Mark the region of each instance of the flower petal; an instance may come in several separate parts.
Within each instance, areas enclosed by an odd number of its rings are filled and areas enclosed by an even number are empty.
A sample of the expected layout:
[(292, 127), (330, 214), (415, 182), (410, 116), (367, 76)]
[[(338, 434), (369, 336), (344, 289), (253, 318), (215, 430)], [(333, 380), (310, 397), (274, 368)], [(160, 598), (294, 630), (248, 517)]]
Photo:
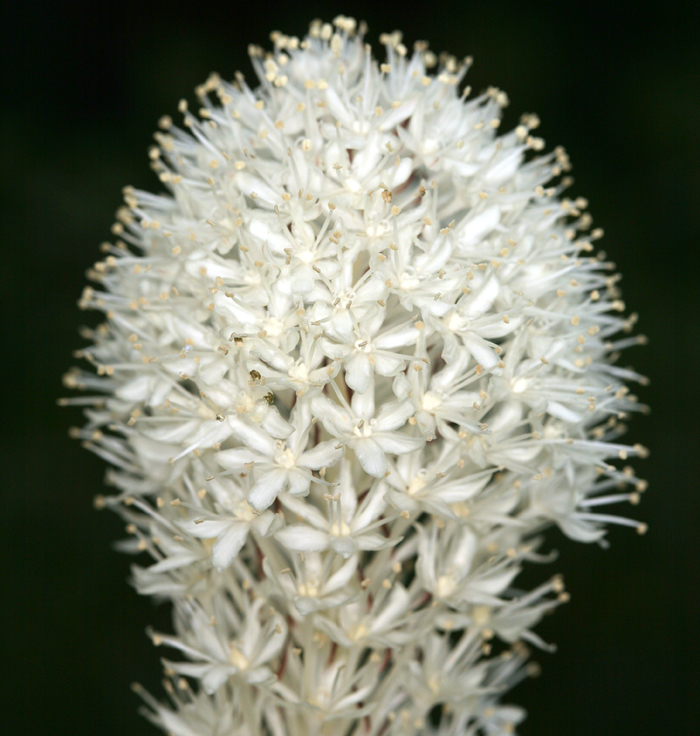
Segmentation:
[(341, 406), (322, 395), (318, 395), (313, 398), (311, 405), (313, 415), (319, 419), (332, 434), (339, 435), (352, 431), (352, 419), (349, 412)]
[(277, 496), (283, 489), (287, 483), (288, 472), (283, 469), (276, 469), (266, 473), (260, 477), (252, 488), (249, 499), (249, 503), (257, 510), (261, 511), (270, 506)]
[(353, 555), (357, 548), (357, 544), (353, 538), (349, 536), (330, 536), (330, 546), (334, 551), (345, 559), (347, 559), (352, 555)]
[(386, 471), (386, 462), (384, 454), (378, 444), (373, 439), (365, 438), (354, 441), (352, 447), (362, 467), (369, 475), (380, 478), (383, 477)]
[(480, 241), (496, 227), (500, 219), (500, 209), (498, 205), (494, 205), (471, 217), (463, 226), (459, 228), (456, 234), (456, 240), (459, 247), (471, 246)]
[(275, 534), (275, 538), (290, 551), (303, 552), (319, 552), (327, 549), (329, 542), (329, 536), (326, 532), (304, 525), (291, 525), (282, 529)]
[(377, 374), (390, 377), (395, 375), (404, 368), (404, 360), (381, 352), (376, 352), (374, 355), (375, 360), (374, 369)]
[(395, 430), (403, 426), (414, 413), (415, 409), (413, 403), (409, 400), (391, 402), (384, 405), (376, 418), (376, 427), (377, 431), (382, 431)]
[(474, 333), (468, 333), (463, 336), (464, 344), (476, 361), (486, 369), (491, 369), (498, 363), (499, 359), (492, 348), (485, 340)]
[(394, 454), (402, 454), (419, 449), (424, 446), (425, 440), (421, 437), (411, 437), (405, 434), (398, 432), (387, 432), (379, 434), (373, 436), (376, 443), (384, 452)]
[(297, 466), (315, 470), (325, 467), (330, 467), (336, 464), (344, 454), (344, 447), (336, 448), (337, 441), (333, 440), (319, 443), (301, 455), (296, 462)]
[(244, 467), (246, 463), (265, 462), (269, 462), (269, 457), (256, 453), (245, 447), (236, 448), (222, 451), (215, 454), (216, 459), (222, 467), (228, 470), (236, 470)]
[(349, 558), (336, 572), (331, 575), (324, 586), (324, 593), (328, 594), (346, 586), (352, 577), (356, 575), (357, 567), (357, 555)]
[(289, 492), (291, 495), (304, 496), (308, 494), (311, 480), (310, 477), (310, 473), (301, 470), (297, 468), (287, 471), (287, 479), (289, 486)]
[(279, 515), (273, 513), (268, 509), (255, 517), (251, 524), (252, 530), (253, 528), (258, 535), (265, 537), (271, 535), (280, 527), (283, 522)]
[(301, 519), (321, 530), (327, 530), (329, 523), (326, 517), (318, 508), (304, 500), (286, 493), (280, 495), (280, 500), (282, 504), (294, 514)]
[(234, 668), (222, 665), (213, 665), (203, 677), (202, 680), (202, 686), (205, 692), (210, 695), (213, 695), (236, 670)]
[(251, 424), (235, 416), (229, 416), (227, 420), (231, 429), (238, 439), (245, 443), (251, 449), (268, 456), (274, 455), (276, 446), (274, 440), (263, 430), (256, 425)]
[(345, 364), (345, 379), (348, 386), (355, 391), (361, 393), (365, 393), (368, 389), (373, 368), (369, 360), (368, 354), (360, 351), (355, 351)]
[(288, 422), (284, 420), (275, 406), (269, 406), (264, 418), (260, 424), (261, 428), (272, 437), (278, 439), (286, 439), (292, 433), (293, 429)]
[(249, 527), (245, 522), (234, 522), (226, 533), (217, 539), (212, 548), (212, 563), (216, 569), (220, 572), (227, 568), (231, 561), (237, 556), (244, 544), (248, 535)]

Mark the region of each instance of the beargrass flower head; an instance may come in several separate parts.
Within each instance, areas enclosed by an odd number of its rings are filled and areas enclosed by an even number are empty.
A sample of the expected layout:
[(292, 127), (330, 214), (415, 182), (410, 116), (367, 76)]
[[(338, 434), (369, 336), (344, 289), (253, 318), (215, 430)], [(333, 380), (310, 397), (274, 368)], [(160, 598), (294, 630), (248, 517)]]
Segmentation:
[(546, 153), (535, 114), (525, 114), (513, 131), (499, 129), (507, 95), (495, 87), (475, 96), (462, 83), (471, 61), (434, 55), (423, 42), (408, 51), (398, 32), (381, 36), (386, 61), (376, 62), (354, 19), (338, 16), (333, 24), (314, 22), (304, 40), (275, 33), (273, 51), (249, 48), (259, 86), (212, 76), (197, 91), (199, 109), (181, 103), (182, 128), (165, 116), (149, 156), (164, 193), (124, 189), (125, 203), (80, 305), (107, 315), (79, 355), (91, 365), (67, 374), (66, 385), (85, 390), (87, 424), (75, 434), (113, 466), (107, 476), (115, 494), (98, 500), (126, 518), (131, 536), (122, 548), (151, 556), (132, 568), (138, 592), (172, 601), (175, 631), (149, 633), (163, 653), (169, 705), (142, 691), (151, 720), (175, 736), (371, 736), (511, 734), (525, 712), (501, 702), (501, 695), (528, 673), (528, 646), (550, 648), (533, 629), (543, 614), (569, 598), (557, 576), (526, 592), (517, 586), (523, 565), (549, 559), (538, 552), (543, 529), (554, 524), (573, 540), (603, 542), (606, 523), (646, 526), (599, 510), (599, 506), (638, 499), (645, 485), (623, 461), (645, 450), (622, 441), (622, 419), (640, 406), (624, 384), (642, 377), (615, 365), (618, 350), (636, 342), (609, 263), (596, 256), (586, 200), (565, 197), (571, 163), (562, 147)]

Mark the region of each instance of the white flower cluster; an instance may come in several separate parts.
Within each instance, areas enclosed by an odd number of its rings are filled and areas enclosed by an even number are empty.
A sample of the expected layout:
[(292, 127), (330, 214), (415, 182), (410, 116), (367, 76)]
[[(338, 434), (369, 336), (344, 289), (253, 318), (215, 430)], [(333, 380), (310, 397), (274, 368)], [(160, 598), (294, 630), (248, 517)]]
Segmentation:
[(96, 370), (69, 372), (66, 384), (95, 392), (72, 402), (86, 405), (87, 425), (74, 433), (113, 466), (107, 479), (119, 492), (99, 503), (120, 510), (132, 535), (124, 548), (149, 553), (152, 562), (132, 568), (138, 592), (173, 601), (175, 634), (150, 633), (171, 655), (165, 662), (169, 707), (143, 693), (151, 720), (175, 736), (373, 736), (511, 734), (523, 711), (499, 704), (500, 695), (528, 672), (526, 642), (545, 647), (531, 627), (567, 596), (558, 576), (527, 593), (512, 584), (525, 561), (542, 561), (539, 533), (551, 523), (580, 541), (601, 540), (607, 521), (644, 529), (644, 524), (596, 512), (597, 505), (638, 500), (645, 483), (616, 461), (646, 451), (618, 442), (625, 414), (641, 407), (622, 383), (641, 376), (614, 366), (615, 352), (641, 338), (612, 336), (631, 331), (609, 264), (594, 255), (586, 200), (562, 198), (569, 162), (563, 148), (545, 155), (531, 113), (511, 132), (498, 134), (506, 94), (495, 88), (473, 98), (458, 89), (470, 62), (435, 56), (423, 42), (409, 54), (398, 33), (383, 35), (386, 63), (375, 62), (354, 20), (339, 16), (332, 25), (315, 22), (304, 40), (273, 33), (274, 51), (249, 50), (261, 85), (251, 90), (240, 74), (232, 85), (213, 75), (197, 92), (202, 108), (195, 113), (182, 101), (183, 130), (164, 117), (150, 161), (169, 194), (155, 195), (127, 187), (114, 235), (80, 304), (107, 314), (81, 354)]

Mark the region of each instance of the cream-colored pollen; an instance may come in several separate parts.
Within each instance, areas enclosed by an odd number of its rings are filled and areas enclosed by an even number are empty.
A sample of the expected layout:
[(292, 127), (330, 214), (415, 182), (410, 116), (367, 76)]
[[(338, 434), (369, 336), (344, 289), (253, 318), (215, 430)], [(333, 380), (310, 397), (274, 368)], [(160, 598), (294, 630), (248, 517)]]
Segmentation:
[(422, 401), (422, 407), (425, 411), (430, 412), (434, 412), (440, 408), (443, 404), (443, 400), (440, 395), (434, 392), (429, 391), (424, 394)]
[(230, 643), (229, 658), (229, 664), (236, 667), (241, 671), (246, 670), (249, 665), (249, 661), (243, 654), (238, 647), (237, 642), (233, 641)]
[(286, 448), (278, 451), (275, 454), (275, 463), (286, 469), (291, 469), (295, 467), (296, 463), (296, 458), (290, 448)]
[(349, 535), (351, 531), (349, 527), (343, 519), (339, 522), (333, 522), (330, 527), (330, 534), (337, 537)]
[(457, 584), (457, 580), (455, 576), (451, 574), (447, 575), (442, 575), (437, 578), (435, 589), (435, 595), (439, 598), (444, 598), (448, 597), (456, 590)]

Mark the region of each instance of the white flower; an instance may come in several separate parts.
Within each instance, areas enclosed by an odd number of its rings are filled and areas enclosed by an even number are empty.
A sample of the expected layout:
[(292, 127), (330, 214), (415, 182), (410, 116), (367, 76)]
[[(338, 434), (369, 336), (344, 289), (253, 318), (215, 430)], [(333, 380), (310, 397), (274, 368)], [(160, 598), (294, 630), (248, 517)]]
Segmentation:
[(260, 511), (266, 509), (283, 490), (288, 489), (292, 495), (307, 495), (313, 477), (310, 471), (333, 465), (343, 456), (343, 450), (332, 441), (320, 442), (310, 449), (304, 451), (312, 425), (308, 413), (308, 405), (298, 404), (292, 412), (295, 430), (286, 441), (274, 440), (262, 430), (254, 426), (246, 426), (239, 435), (247, 447), (220, 451), (216, 455), (216, 460), (222, 467), (232, 471), (245, 469), (256, 478), (249, 492), (249, 505)]
[(283, 506), (308, 524), (288, 525), (278, 532), (276, 537), (288, 550), (300, 552), (322, 551), (330, 547), (343, 558), (347, 558), (358, 550), (378, 550), (395, 545), (399, 540), (388, 539), (377, 530), (389, 521), (384, 514), (384, 487), (378, 484), (367, 494), (358, 508), (345, 510), (342, 503), (342, 492), (334, 496), (327, 495), (328, 515), (324, 516), (316, 507), (290, 496), (282, 499)]
[(371, 390), (353, 395), (350, 406), (340, 397), (342, 403), (337, 403), (322, 395), (315, 396), (311, 404), (312, 412), (319, 418), (328, 432), (353, 450), (362, 468), (371, 476), (379, 478), (383, 477), (387, 468), (385, 453), (402, 454), (417, 450), (423, 446), (423, 440), (398, 431), (413, 414), (413, 409), (409, 401), (397, 401), (385, 403), (380, 412), (375, 416), (374, 385)]
[(266, 511), (261, 514), (256, 514), (254, 509), (244, 500), (235, 508), (226, 513), (208, 518), (198, 518), (185, 524), (181, 524), (180, 528), (190, 536), (207, 540), (214, 540), (211, 549), (211, 562), (218, 571), (223, 571), (238, 554), (245, 543), (250, 531), (254, 530), (262, 536), (267, 536), (276, 527), (279, 520), (271, 512)]
[[(201, 679), (204, 691), (212, 695), (230, 678), (237, 677), (255, 685), (274, 680), (274, 675), (266, 665), (280, 654), (286, 635), (286, 626), (283, 618), (275, 613), (265, 618), (261, 611), (264, 601), (258, 600), (239, 613), (231, 603), (221, 603), (219, 615), (223, 622), (219, 624), (217, 618), (208, 619), (202, 611), (195, 608), (186, 612), (181, 612), (180, 637), (152, 634), (153, 644), (170, 646), (186, 654), (191, 662), (168, 661), (167, 666), (176, 673)], [(237, 620), (240, 625), (240, 636), (234, 640), (228, 639), (227, 620)]]
[[(69, 372), (65, 385), (86, 390), (86, 425), (73, 434), (114, 466), (107, 477), (117, 494), (98, 502), (119, 510), (132, 537), (120, 546), (152, 558), (133, 572), (138, 592), (172, 600), (176, 634), (152, 636), (178, 653), (165, 667), (172, 708), (143, 693), (152, 721), (177, 736), (337, 734), (360, 729), (370, 736), (511, 734), (524, 713), (497, 700), (527, 672), (525, 643), (548, 647), (532, 629), (544, 613), (568, 598), (558, 577), (526, 593), (513, 586), (523, 564), (550, 559), (537, 553), (543, 529), (554, 523), (573, 539), (604, 542), (605, 524), (646, 525), (596, 510), (602, 504), (638, 502), (645, 485), (625, 463), (645, 448), (621, 443), (622, 419), (642, 407), (624, 384), (642, 377), (614, 365), (616, 352), (640, 339), (614, 335), (632, 331), (609, 264), (595, 257), (586, 200), (564, 198), (570, 164), (563, 148), (544, 155), (535, 115), (525, 115), (513, 132), (498, 132), (507, 96), (495, 87), (474, 98), (458, 91), (469, 64), (434, 54), (421, 42), (409, 53), (398, 32), (381, 36), (387, 60), (377, 63), (354, 20), (340, 16), (331, 24), (314, 22), (305, 40), (275, 34), (273, 52), (250, 48), (260, 85), (252, 89), (239, 74), (231, 84), (214, 75), (197, 90), (198, 112), (181, 103), (184, 128), (163, 117), (150, 158), (166, 194), (154, 195), (128, 187), (104, 260), (96, 264), (80, 305), (106, 312), (106, 322), (91, 333), (93, 345), (79, 352), (93, 370)], [(495, 637), (510, 649), (490, 657)]]

